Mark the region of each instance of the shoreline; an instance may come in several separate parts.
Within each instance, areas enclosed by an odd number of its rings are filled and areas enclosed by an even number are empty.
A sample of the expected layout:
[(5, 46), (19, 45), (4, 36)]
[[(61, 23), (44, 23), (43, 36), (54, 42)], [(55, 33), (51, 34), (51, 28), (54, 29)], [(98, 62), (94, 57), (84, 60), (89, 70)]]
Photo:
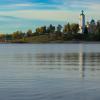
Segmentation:
[(100, 44), (100, 41), (52, 41), (48, 42), (28, 42), (24, 43), (23, 41), (23, 43), (19, 42), (13, 42), (15, 43), (9, 42), (0, 42), (0, 44), (81, 44), (79, 43), (88, 44)]

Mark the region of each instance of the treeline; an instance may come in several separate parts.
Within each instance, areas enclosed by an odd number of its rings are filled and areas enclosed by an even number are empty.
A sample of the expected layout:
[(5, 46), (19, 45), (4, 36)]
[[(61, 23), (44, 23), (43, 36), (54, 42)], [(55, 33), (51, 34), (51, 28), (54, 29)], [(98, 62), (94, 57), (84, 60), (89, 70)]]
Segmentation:
[[(88, 29), (89, 28), (85, 27), (84, 34), (79, 33), (79, 24), (75, 23), (70, 24), (70, 23), (65, 24), (67, 25), (62, 26), (60, 25), (56, 26), (52, 25), (52, 24), (47, 27), (48, 26), (44, 26), (36, 28), (35, 32), (31, 32), (33, 31), (31, 29), (26, 32), (18, 31), (14, 32), (11, 34), (1, 34), (0, 37), (0, 42), (31, 42), (35, 42), (36, 39), (36, 42), (41, 42), (44, 38), (47, 42), (52, 41), (100, 41), (100, 23), (97, 23), (95, 30), (95, 32), (93, 33), (89, 33)], [(31, 41), (30, 40), (31, 38)]]

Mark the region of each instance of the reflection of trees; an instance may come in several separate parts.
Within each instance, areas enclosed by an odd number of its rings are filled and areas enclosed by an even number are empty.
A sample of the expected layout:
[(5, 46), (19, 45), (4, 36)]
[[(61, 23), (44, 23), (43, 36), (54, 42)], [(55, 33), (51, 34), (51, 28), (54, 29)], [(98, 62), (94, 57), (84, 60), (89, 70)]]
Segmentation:
[[(86, 58), (85, 56), (87, 62), (90, 64), (92, 64), (94, 63), (94, 65), (96, 61), (96, 64), (100, 65), (100, 53), (90, 53), (86, 54)], [(91, 62), (92, 63), (90, 63), (90, 62)]]
[(100, 70), (100, 53), (86, 53), (85, 60), (85, 65), (88, 67), (86, 68), (92, 71), (99, 70)]
[[(57, 65), (62, 65), (75, 66), (73, 67), (77, 66), (78, 68), (79, 64), (80, 54), (78, 53), (71, 53), (59, 54), (61, 53), (55, 54), (51, 53), (49, 54), (43, 53), (45, 54), (36, 54), (35, 59), (36, 59), (41, 62), (42, 65), (47, 65), (45, 64), (54, 65), (52, 64)], [(92, 67), (90, 66), (97, 67), (95, 66), (100, 66), (100, 53), (83, 53), (83, 55), (82, 66), (86, 66), (90, 68)]]
[(82, 57), (81, 58), (82, 60), (80, 65), (80, 55), (81, 57), (80, 53), (41, 53), (39, 54), (20, 54), (14, 55), (15, 60), (17, 60), (17, 62), (21, 62), (26, 64), (27, 62), (27, 64), (40, 65), (45, 66), (45, 67), (49, 65), (49, 67), (55, 66), (55, 64), (57, 68), (57, 66), (65, 69), (68, 70), (68, 69), (79, 70), (79, 66), (82, 65), (80, 66), (85, 66), (85, 70), (89, 70), (93, 71), (96, 70), (100, 70), (100, 53), (82, 53)]
[(77, 53), (68, 53), (67, 55), (67, 52), (64, 56), (64, 62), (69, 65), (72, 65), (77, 66), (78, 64), (79, 54)]
[(51, 64), (64, 65), (78, 65), (78, 53), (71, 53), (59, 54), (61, 53), (56, 54), (50, 53), (52, 54), (47, 54), (43, 53), (45, 54), (37, 54), (36, 57), (37, 60), (43, 62), (41, 63), (45, 65), (46, 64)]

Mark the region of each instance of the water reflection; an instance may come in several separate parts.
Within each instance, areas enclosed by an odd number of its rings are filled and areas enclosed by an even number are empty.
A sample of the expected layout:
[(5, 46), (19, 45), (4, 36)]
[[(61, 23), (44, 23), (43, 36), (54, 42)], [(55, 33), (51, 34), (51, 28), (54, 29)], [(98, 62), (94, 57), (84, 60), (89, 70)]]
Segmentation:
[(45, 54), (47, 53), (41, 54), (37, 54), (35, 55), (35, 59), (37, 62), (41, 62), (40, 63), (36, 63), (36, 64), (45, 65), (49, 64), (52, 65), (52, 64), (55, 65), (62, 65), (75, 66), (73, 67), (81, 65), (79, 66), (92, 66), (90, 67), (95, 66), (99, 66), (100, 64), (100, 53), (85, 53), (81, 51), (78, 53), (72, 53), (58, 54)]
[(56, 44), (52, 44), (42, 45), (44, 44), (38, 45), (30, 45), (28, 44), (23, 46), (21, 45), (12, 45), (9, 47), (9, 45), (5, 45), (9, 48), (5, 47), (8, 49), (2, 48), (0, 48), (0, 100), (67, 100), (65, 99), (72, 100), (84, 100), (84, 98), (87, 100), (99, 100), (100, 96), (99, 97), (100, 91), (100, 45), (98, 44), (82, 44), (84, 45), (76, 44), (60, 44), (54, 45)]
[(97, 71), (100, 71), (100, 52), (85, 52), (84, 49), (85, 48), (83, 44), (79, 45), (79, 50), (76, 52), (66, 52), (68, 51), (61, 52), (63, 51), (59, 52), (46, 52), (44, 51), (32, 53), (33, 52), (24, 53), (20, 53), (16, 54), (16, 52), (11, 59), (9, 56), (9, 61), (10, 59), (13, 64), (14, 62), (14, 65), (18, 66), (18, 64), (22, 66), (22, 65), (27, 67), (28, 65), (28, 69), (30, 67), (33, 69), (47, 71), (55, 70), (55, 71), (59, 70), (60, 71), (66, 71), (71, 73), (75, 72), (79, 73), (81, 78), (83, 78), (88, 74), (86, 73), (91, 74), (92, 72), (94, 73), (93, 76), (96, 72), (97, 75)]
[(83, 51), (83, 45), (80, 45), (79, 56), (79, 67), (80, 77), (83, 78), (85, 77), (85, 53)]
[[(100, 53), (94, 52), (86, 53), (83, 51), (83, 47), (81, 44), (80, 49), (78, 53), (66, 53), (52, 54), (54, 53), (46, 54), (48, 53), (36, 54), (35, 56), (35, 60), (37, 61), (36, 65), (39, 65), (44, 66), (42, 68), (50, 70), (51, 69), (67, 70), (74, 71), (79, 71), (81, 79), (82, 78), (86, 77), (85, 76), (85, 71), (92, 71), (90, 72), (95, 71), (93, 72), (98, 71), (100, 70)], [(50, 66), (47, 66), (48, 65)]]
[[(26, 62), (28, 63), (29, 61), (29, 64), (33, 64), (32, 63), (36, 65), (39, 65), (49, 67), (46, 65), (51, 65), (50, 67), (54, 66), (52, 65), (58, 65), (54, 67), (60, 66), (66, 69), (68, 69), (66, 68), (70, 69), (74, 70), (72, 69), (78, 70), (80, 67), (80, 70), (85, 70), (86, 67), (86, 69), (91, 70), (100, 70), (100, 53), (90, 52), (92, 53), (86, 53), (82, 51), (79, 51), (79, 53), (55, 53), (57, 54), (53, 53), (41, 53), (33, 54), (29, 54), (23, 55), (25, 54), (21, 54), (13, 55), (15, 56), (11, 58), (13, 59), (9, 58), (9, 59), (13, 60), (12, 59), (18, 62), (26, 63)], [(84, 67), (85, 65), (85, 68)]]

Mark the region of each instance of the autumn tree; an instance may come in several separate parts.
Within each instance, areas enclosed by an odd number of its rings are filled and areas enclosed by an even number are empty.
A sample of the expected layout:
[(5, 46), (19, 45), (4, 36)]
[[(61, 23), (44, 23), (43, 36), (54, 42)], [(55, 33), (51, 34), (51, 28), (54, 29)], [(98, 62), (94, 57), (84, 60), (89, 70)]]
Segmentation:
[(13, 33), (12, 36), (13, 39), (19, 39), (23, 38), (23, 33), (21, 31), (17, 31)]
[(74, 23), (72, 24), (71, 24), (70, 28), (71, 26), (71, 33), (74, 34), (78, 33), (79, 29), (79, 24)]
[(68, 24), (64, 26), (63, 32), (66, 33), (70, 33), (71, 31), (70, 24), (68, 22)]

